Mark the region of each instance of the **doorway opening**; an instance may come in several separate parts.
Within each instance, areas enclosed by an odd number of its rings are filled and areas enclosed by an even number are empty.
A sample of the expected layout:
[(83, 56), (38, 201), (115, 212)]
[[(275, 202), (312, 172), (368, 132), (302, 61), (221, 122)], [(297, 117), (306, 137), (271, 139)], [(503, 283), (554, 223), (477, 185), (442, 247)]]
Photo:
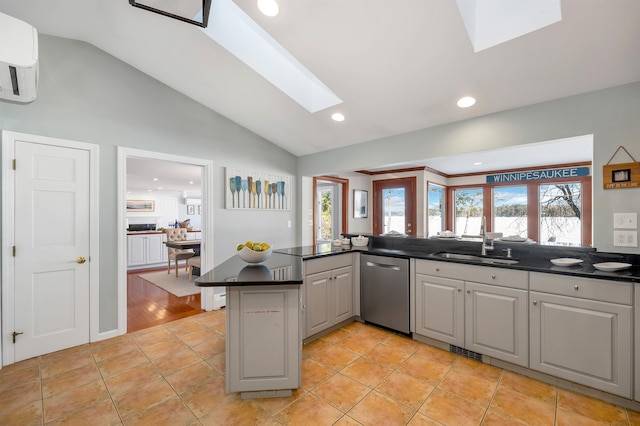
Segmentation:
[[(213, 252), (206, 247), (213, 247), (212, 188), (212, 162), (207, 160), (118, 147), (118, 222), (119, 226), (118, 263), (119, 280), (118, 289), (118, 329), (121, 334), (163, 323), (213, 308), (213, 289), (197, 289), (188, 276), (187, 263), (180, 263), (177, 275), (173, 264), (168, 274), (168, 252), (165, 243), (166, 233), (157, 231), (177, 226), (186, 228), (188, 239), (200, 242), (199, 247), (200, 261), (202, 270), (213, 264)], [(140, 226), (154, 228), (146, 231), (130, 231)]]
[(314, 233), (314, 242), (318, 243), (331, 242), (347, 232), (347, 213), (349, 186), (349, 181), (346, 179), (325, 176), (321, 177), (314, 177), (313, 182), (314, 206), (313, 225)]

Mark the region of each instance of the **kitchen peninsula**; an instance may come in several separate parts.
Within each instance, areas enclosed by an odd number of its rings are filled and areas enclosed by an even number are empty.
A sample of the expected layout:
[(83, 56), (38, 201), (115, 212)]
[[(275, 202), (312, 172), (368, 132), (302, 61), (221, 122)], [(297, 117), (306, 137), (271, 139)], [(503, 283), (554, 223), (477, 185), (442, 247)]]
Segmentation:
[(300, 292), (300, 286), (303, 282), (302, 265), (298, 257), (275, 253), (261, 264), (247, 264), (236, 255), (195, 280), (195, 284), (202, 287), (221, 286), (226, 288), (226, 392), (241, 392), (242, 398), (258, 398), (290, 396), (300, 385), (301, 373)]

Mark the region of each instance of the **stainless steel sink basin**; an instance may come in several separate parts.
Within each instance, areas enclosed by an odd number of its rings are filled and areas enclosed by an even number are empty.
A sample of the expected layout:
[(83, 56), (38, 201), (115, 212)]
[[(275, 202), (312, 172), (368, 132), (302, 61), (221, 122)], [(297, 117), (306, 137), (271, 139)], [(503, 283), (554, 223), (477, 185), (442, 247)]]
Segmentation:
[(481, 263), (487, 264), (510, 265), (519, 263), (519, 260), (515, 259), (500, 257), (493, 257), (476, 255), (455, 253), (443, 252), (435, 253), (432, 256), (444, 259), (460, 260)]

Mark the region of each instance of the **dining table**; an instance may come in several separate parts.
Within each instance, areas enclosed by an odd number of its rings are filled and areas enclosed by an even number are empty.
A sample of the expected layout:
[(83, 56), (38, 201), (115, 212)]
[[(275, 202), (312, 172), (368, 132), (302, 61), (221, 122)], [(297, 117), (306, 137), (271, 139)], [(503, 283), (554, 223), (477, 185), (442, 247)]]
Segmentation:
[(201, 239), (196, 239), (192, 240), (170, 241), (165, 241), (164, 244), (168, 247), (176, 249), (192, 249), (196, 256), (200, 256)]

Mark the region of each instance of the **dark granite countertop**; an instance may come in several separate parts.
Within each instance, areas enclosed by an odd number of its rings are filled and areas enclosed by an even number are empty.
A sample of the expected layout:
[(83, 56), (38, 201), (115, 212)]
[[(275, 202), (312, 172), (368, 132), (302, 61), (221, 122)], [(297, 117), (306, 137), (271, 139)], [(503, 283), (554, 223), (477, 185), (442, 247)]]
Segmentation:
[[(243, 261), (236, 255), (195, 280), (197, 286), (281, 285), (286, 284), (302, 284), (304, 278), (302, 262), (311, 259), (354, 252), (360, 252), (393, 257), (412, 258), (471, 264), (534, 272), (539, 272), (598, 279), (632, 282), (640, 282), (640, 255), (598, 252), (592, 247), (572, 247), (506, 242), (495, 242), (493, 251), (488, 252), (488, 257), (506, 258), (503, 252), (509, 247), (512, 252), (512, 259), (518, 260), (517, 264), (510, 265), (494, 264), (484, 264), (473, 261), (440, 258), (435, 253), (446, 252), (480, 255), (481, 249), (481, 241), (438, 240), (409, 237), (370, 237), (369, 247), (355, 247), (351, 245), (336, 246), (329, 243), (280, 249), (275, 249), (272, 255), (262, 265), (250, 265)], [(595, 269), (592, 264), (601, 262), (621, 262), (633, 264), (631, 268), (615, 272), (606, 272)], [(583, 260), (582, 264), (566, 267), (553, 265), (550, 260), (557, 258), (577, 258)]]
[(200, 287), (266, 285), (298, 285), (303, 283), (303, 278), (302, 263), (299, 257), (274, 252), (268, 259), (261, 264), (253, 265), (241, 260), (237, 254), (233, 256), (210, 271), (195, 279), (195, 285)]
[[(640, 256), (631, 254), (605, 253), (590, 247), (557, 246), (541, 244), (526, 244), (514, 242), (495, 242), (493, 251), (488, 252), (488, 256), (506, 259), (505, 252), (507, 248), (511, 249), (513, 259), (518, 260), (517, 264), (508, 265), (494, 264), (484, 264), (472, 261), (453, 259), (443, 259), (434, 254), (441, 252), (448, 252), (477, 255), (481, 252), (481, 242), (470, 240), (439, 240), (410, 237), (370, 237), (369, 247), (335, 246), (329, 243), (275, 250), (274, 252), (298, 256), (305, 260), (350, 252), (363, 252), (391, 257), (412, 258), (452, 262), (519, 270), (567, 275), (619, 281), (640, 282)], [(592, 264), (602, 262), (621, 262), (633, 264), (631, 268), (615, 272), (598, 271)], [(574, 266), (556, 266), (549, 260), (558, 258), (577, 258), (583, 260), (581, 264)]]

